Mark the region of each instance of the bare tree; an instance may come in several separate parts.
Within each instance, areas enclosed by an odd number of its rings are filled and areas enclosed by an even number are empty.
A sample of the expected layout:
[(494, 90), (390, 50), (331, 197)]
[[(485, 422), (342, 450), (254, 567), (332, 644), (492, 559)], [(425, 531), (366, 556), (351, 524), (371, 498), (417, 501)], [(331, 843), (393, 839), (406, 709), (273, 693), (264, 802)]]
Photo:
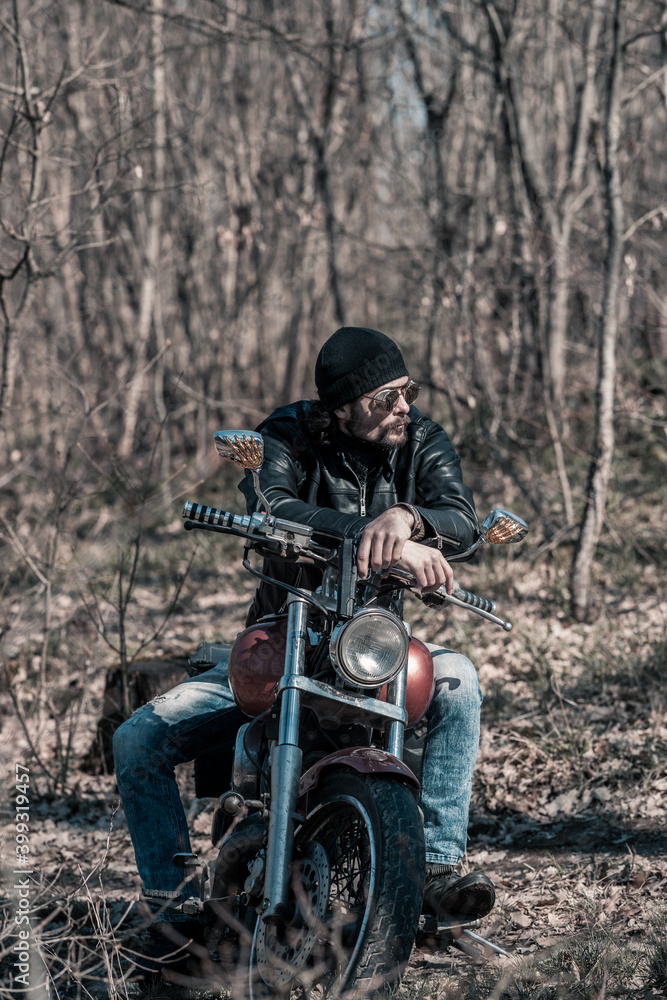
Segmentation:
[(604, 122), (604, 178), (608, 215), (606, 256), (604, 280), (603, 311), (599, 333), (594, 452), (589, 472), (585, 506), (571, 573), (572, 610), (576, 620), (585, 620), (590, 607), (593, 560), (604, 522), (608, 486), (612, 468), (614, 441), (614, 406), (619, 303), (619, 284), (622, 260), (624, 210), (621, 186), (622, 182), (619, 155), (624, 48), (622, 38), (623, 0), (615, 0), (608, 93)]
[[(212, 430), (219, 421), (256, 423), (272, 406), (311, 392), (312, 362), (322, 341), (341, 321), (376, 325), (397, 337), (430, 394), (427, 406), (473, 448), (493, 449), (539, 513), (545, 535), (559, 539), (577, 523), (572, 487), (587, 460), (597, 321), (606, 266), (603, 100), (608, 72), (610, 11), (595, 0), (442, 5), (430, 0), (371, 7), (331, 0), (321, 7), (245, 0), (231, 8), (208, 1), (51, 5), (49, 16), (26, 19), (22, 0), (13, 0), (13, 20), (1, 26), (7, 43), (0, 51), (2, 265), (2, 401), (10, 453), (71, 441), (85, 428), (96, 456), (117, 450), (138, 463), (152, 447), (160, 425), (161, 470), (166, 475), (178, 454), (206, 464)], [(639, 0), (628, 0), (619, 15), (637, 58), (627, 61), (619, 111), (623, 136), (618, 152), (626, 214), (635, 219), (624, 232), (627, 273), (618, 290), (629, 320), (617, 330), (617, 352), (627, 371), (660, 357), (665, 292), (663, 195), (667, 125), (660, 17), (646, 29)], [(22, 419), (7, 421), (9, 400)]]
[(142, 192), (137, 192), (141, 240), (143, 247), (137, 324), (132, 338), (135, 360), (135, 372), (129, 387), (124, 407), (124, 424), (119, 446), (119, 454), (125, 458), (131, 453), (145, 380), (144, 371), (148, 353), (148, 343), (151, 330), (154, 326), (164, 349), (164, 338), (156, 307), (159, 297), (160, 262), (165, 174), (166, 116), (166, 98), (163, 29), (163, 0), (154, 0), (151, 18), (151, 60), (153, 95), (150, 187), (145, 200)]

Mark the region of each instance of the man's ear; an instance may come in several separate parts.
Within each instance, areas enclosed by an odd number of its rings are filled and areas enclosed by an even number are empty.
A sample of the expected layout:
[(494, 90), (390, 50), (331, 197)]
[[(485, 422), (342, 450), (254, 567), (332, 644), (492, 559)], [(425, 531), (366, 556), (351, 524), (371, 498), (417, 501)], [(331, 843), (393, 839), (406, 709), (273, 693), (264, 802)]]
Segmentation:
[(349, 402), (344, 404), (340, 407), (333, 410), (333, 412), (340, 422), (344, 422), (348, 420), (350, 416), (353, 403)]

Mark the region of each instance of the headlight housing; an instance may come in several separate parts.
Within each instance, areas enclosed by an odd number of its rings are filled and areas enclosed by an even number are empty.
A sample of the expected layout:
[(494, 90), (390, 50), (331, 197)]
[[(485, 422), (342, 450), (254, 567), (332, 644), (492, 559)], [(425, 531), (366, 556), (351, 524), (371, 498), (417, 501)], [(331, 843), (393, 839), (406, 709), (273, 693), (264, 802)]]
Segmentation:
[(384, 609), (364, 609), (349, 620), (335, 627), (330, 644), (330, 657), (337, 671), (346, 682), (362, 688), (374, 688), (387, 683), (397, 675), (407, 659), (409, 647), (409, 637), (406, 627), (398, 617)]

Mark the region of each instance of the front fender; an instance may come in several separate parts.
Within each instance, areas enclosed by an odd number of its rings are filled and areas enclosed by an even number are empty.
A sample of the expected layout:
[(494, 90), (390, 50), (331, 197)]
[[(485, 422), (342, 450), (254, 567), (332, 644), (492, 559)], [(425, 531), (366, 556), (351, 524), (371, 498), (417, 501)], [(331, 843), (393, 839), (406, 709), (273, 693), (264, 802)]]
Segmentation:
[(382, 774), (402, 779), (417, 792), (421, 789), (420, 783), (411, 770), (396, 756), (384, 750), (373, 747), (357, 747), (338, 750), (320, 759), (301, 776), (299, 787), (299, 801), (316, 787), (319, 782), (322, 772), (333, 767), (347, 767), (364, 774)]

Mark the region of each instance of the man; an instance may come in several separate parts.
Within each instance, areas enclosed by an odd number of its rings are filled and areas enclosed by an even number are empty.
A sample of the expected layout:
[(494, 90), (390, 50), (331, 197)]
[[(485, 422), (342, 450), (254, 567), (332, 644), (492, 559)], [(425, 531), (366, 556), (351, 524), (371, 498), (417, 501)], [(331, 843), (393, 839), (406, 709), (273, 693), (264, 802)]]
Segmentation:
[[(357, 553), (360, 579), (394, 565), (411, 572), (422, 589), (452, 588), (453, 572), (443, 553), (463, 552), (478, 536), (473, 496), (462, 482), (459, 459), (443, 429), (412, 406), (419, 388), (411, 381), (399, 348), (380, 331), (345, 326), (328, 339), (318, 357), (314, 374), (320, 402), (301, 402), (280, 408), (259, 426), (266, 446), (260, 484), (275, 516), (361, 539)], [(195, 893), (191, 884), (181, 889), (182, 871), (171, 865), (172, 854), (190, 849), (187, 825), (174, 776), (174, 766), (208, 751), (230, 752), (240, 719), (229, 688), (224, 663), (198, 677), (192, 678), (137, 711), (116, 733), (114, 744), (117, 779), (146, 897), (160, 907)], [(495, 902), (492, 882), (483, 874), (459, 875), (455, 870), (465, 851), (471, 784), (478, 748), (481, 695), (475, 669), (466, 657), (446, 649), (431, 646), (436, 672), (436, 692), (430, 708), (422, 775), (422, 793), (427, 869), (424, 909), (444, 919), (485, 916)], [(287, 593), (277, 585), (261, 583), (249, 612), (248, 623), (282, 607)], [(319, 571), (275, 560), (269, 574), (280, 581), (314, 589)], [(195, 930), (182, 914), (166, 909), (160, 919), (178, 925), (186, 936)], [(250, 509), (259, 505), (249, 476), (241, 485)]]

